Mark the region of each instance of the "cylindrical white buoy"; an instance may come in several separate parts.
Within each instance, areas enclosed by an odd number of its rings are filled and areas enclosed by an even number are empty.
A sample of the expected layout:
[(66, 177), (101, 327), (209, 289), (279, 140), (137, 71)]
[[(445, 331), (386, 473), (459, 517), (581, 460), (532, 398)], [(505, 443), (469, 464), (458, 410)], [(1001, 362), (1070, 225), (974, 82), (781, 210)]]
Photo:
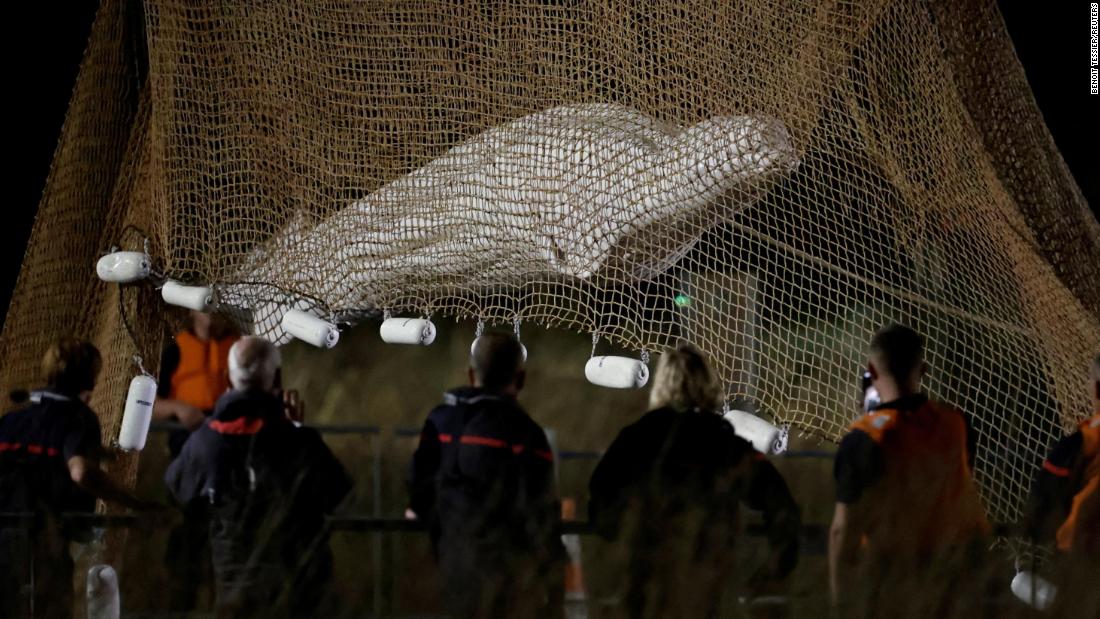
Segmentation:
[(404, 318), (392, 318), (384, 320), (380, 328), (380, 336), (384, 342), (396, 344), (429, 345), (433, 342), (436, 336), (436, 329), (430, 319)]
[(588, 381), (596, 385), (618, 389), (641, 388), (647, 384), (649, 376), (649, 370), (646, 364), (635, 358), (616, 356), (597, 356), (589, 359), (585, 367), (585, 375)]
[(152, 410), (157, 391), (157, 385), (155, 380), (149, 376), (139, 375), (132, 379), (128, 393), (119, 434), (118, 444), (123, 450), (143, 450), (146, 441), (152, 414)]
[(1054, 602), (1057, 592), (1057, 587), (1040, 576), (1026, 570), (1017, 573), (1011, 583), (1011, 590), (1018, 599), (1038, 610), (1045, 611)]
[(168, 280), (161, 289), (162, 297), (166, 303), (202, 312), (208, 311), (212, 299), (212, 291), (210, 287), (187, 286), (174, 281)]
[(339, 341), (339, 332), (336, 326), (309, 313), (298, 309), (290, 309), (283, 316), (280, 323), (283, 330), (297, 338), (318, 347), (327, 348), (333, 348)]
[(96, 266), (97, 275), (103, 281), (119, 283), (128, 283), (146, 278), (150, 274), (151, 266), (149, 256), (143, 252), (127, 251), (118, 251), (105, 255), (99, 259)]
[(785, 441), (780, 440), (783, 432), (777, 427), (761, 418), (744, 411), (736, 410), (731, 410), (724, 415), (725, 419), (731, 423), (737, 435), (753, 444), (754, 449), (762, 453), (771, 454), (780, 453), (785, 450)]
[(87, 573), (86, 590), (86, 615), (88, 619), (118, 619), (120, 615), (120, 598), (117, 574), (111, 566), (102, 564), (90, 567)]

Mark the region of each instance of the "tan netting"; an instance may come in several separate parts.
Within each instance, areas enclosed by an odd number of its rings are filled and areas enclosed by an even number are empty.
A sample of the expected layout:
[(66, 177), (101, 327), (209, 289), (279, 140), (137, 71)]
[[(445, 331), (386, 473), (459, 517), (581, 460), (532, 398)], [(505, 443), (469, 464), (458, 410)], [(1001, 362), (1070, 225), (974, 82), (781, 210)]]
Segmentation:
[(473, 317), (567, 327), (640, 351), (658, 351), (678, 338), (691, 339), (713, 355), (733, 400), (748, 401), (780, 422), (835, 440), (855, 413), (855, 387), (868, 335), (889, 320), (908, 323), (929, 336), (932, 393), (969, 411), (979, 434), (978, 473), (993, 519), (1014, 520), (1042, 450), (1088, 408), (1082, 386), (1089, 356), (1100, 349), (1100, 230), (1049, 137), (993, 2), (631, 1), (570, 2), (324, 1), (207, 2), (105, 0), (97, 19), (0, 345), (2, 387), (30, 387), (45, 343), (64, 331), (93, 337), (107, 353), (107, 380), (95, 403), (114, 433), (134, 351), (152, 359), (166, 330), (163, 306), (149, 285), (119, 288), (96, 281), (92, 264), (112, 244), (140, 250), (145, 236), (157, 267), (174, 279), (215, 287), (217, 301), (269, 337), (281, 338), (278, 317), (292, 306), (345, 322), (376, 313)]

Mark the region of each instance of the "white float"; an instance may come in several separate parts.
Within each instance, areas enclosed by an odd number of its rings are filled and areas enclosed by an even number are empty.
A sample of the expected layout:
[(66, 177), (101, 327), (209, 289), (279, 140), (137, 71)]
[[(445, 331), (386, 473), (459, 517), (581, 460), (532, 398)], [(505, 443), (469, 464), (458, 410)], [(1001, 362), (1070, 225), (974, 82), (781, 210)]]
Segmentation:
[(1011, 591), (1018, 599), (1040, 611), (1046, 611), (1053, 602), (1057, 593), (1057, 587), (1040, 576), (1026, 570), (1018, 572), (1011, 582)]
[(129, 451), (141, 451), (145, 445), (151, 420), (153, 406), (157, 392), (157, 383), (152, 377), (145, 375), (140, 375), (133, 378), (130, 385), (126, 401), (118, 439), (119, 448)]
[(177, 306), (197, 311), (204, 312), (209, 309), (212, 301), (212, 291), (211, 287), (187, 286), (175, 281), (168, 280), (161, 289), (162, 297), (166, 303)]
[(647, 384), (649, 376), (649, 370), (646, 364), (640, 360), (628, 357), (616, 356), (596, 356), (589, 359), (585, 367), (585, 375), (588, 381), (599, 386), (621, 389), (640, 388)]
[(436, 336), (436, 328), (429, 318), (390, 318), (384, 320), (380, 328), (380, 336), (384, 342), (394, 344), (421, 345), (429, 345), (433, 343)]
[(111, 566), (101, 564), (90, 567), (87, 574), (86, 591), (86, 618), (91, 619), (119, 619), (121, 606), (117, 573)]
[(737, 435), (753, 444), (754, 449), (764, 454), (778, 454), (786, 450), (785, 432), (767, 421), (750, 413), (736, 409), (726, 412), (724, 417), (733, 427)]
[(148, 255), (142, 252), (130, 251), (116, 251), (101, 257), (96, 264), (96, 273), (100, 279), (107, 282), (122, 283), (130, 283), (148, 277), (151, 271), (151, 261)]
[(332, 348), (339, 342), (339, 331), (335, 325), (300, 309), (290, 309), (281, 318), (280, 325), (285, 332), (296, 338), (321, 348)]

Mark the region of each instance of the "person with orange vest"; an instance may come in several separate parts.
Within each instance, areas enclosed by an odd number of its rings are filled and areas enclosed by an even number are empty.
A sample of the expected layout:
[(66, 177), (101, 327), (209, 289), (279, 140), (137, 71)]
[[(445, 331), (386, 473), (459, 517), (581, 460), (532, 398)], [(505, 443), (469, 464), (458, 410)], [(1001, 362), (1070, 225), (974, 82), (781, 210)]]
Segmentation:
[(1097, 591), (1097, 576), (1100, 572), (1100, 354), (1092, 362), (1089, 385), (1093, 414), (1079, 423), (1078, 431), (1055, 442), (1033, 483), (1025, 523), (1026, 534), (1034, 541), (1040, 543), (1054, 542), (1056, 549), (1054, 570), (1057, 591), (1053, 611), (1055, 615), (1074, 616), (1097, 616), (1100, 612), (1100, 596)]
[[(954, 611), (948, 606), (974, 603), (975, 590), (966, 593), (960, 587), (977, 584), (977, 571), (967, 578), (959, 578), (963, 570), (976, 570), (991, 531), (972, 478), (974, 436), (962, 411), (929, 399), (920, 388), (926, 368), (923, 337), (908, 327), (893, 324), (877, 332), (871, 342), (867, 370), (882, 401), (854, 423), (839, 445), (834, 466), (837, 499), (829, 540), (830, 591), (841, 615), (880, 616), (945, 616)], [(899, 592), (904, 592), (904, 604), (898, 602)]]
[[(174, 461), (191, 434), (198, 429), (212, 412), (219, 397), (230, 389), (228, 352), (240, 336), (219, 317), (196, 311), (190, 311), (188, 329), (179, 332), (163, 352), (158, 383), (158, 396), (153, 407), (153, 419), (159, 421), (177, 421), (184, 427), (170, 433), (168, 439), (169, 452)], [(212, 577), (207, 568), (209, 549), (207, 517), (200, 509), (185, 509), (183, 521), (170, 532), (165, 561), (170, 577), (168, 601), (173, 610), (194, 610), (202, 583), (211, 581)]]
[(154, 404), (153, 419), (159, 421), (177, 420), (186, 429), (172, 434), (169, 441), (172, 457), (176, 455), (189, 434), (200, 426), (213, 409), (218, 398), (229, 389), (228, 364), (228, 351), (239, 338), (237, 333), (210, 314), (191, 310), (189, 314), (189, 328), (180, 332), (166, 348), (162, 356), (158, 386), (158, 397)]

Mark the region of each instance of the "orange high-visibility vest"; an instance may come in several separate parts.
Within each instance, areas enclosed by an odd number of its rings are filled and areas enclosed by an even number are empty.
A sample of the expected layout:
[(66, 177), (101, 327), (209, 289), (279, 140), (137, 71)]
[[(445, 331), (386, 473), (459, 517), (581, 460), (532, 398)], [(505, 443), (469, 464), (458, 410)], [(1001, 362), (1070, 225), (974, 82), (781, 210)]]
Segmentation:
[(190, 332), (185, 331), (178, 334), (175, 339), (180, 353), (179, 363), (171, 378), (170, 398), (182, 401), (205, 411), (212, 410), (217, 399), (229, 388), (228, 365), (229, 350), (238, 338), (232, 337), (202, 341)]
[(880, 408), (857, 420), (851, 427), (867, 434), (882, 449), (884, 470), (874, 485), (868, 489), (860, 501), (867, 519), (865, 549), (880, 555), (929, 556), (941, 550), (961, 547), (989, 535), (991, 529), (981, 504), (968, 460), (966, 425), (961, 412), (945, 405), (928, 400), (913, 410)]
[(1071, 511), (1056, 533), (1057, 548), (1064, 552), (1069, 552), (1087, 535), (1091, 535), (1095, 545), (1098, 532), (1086, 529), (1098, 527), (1100, 523), (1082, 523), (1087, 518), (1083, 514), (1088, 511), (1094, 519), (1100, 507), (1096, 506), (1100, 500), (1100, 411), (1092, 417), (1082, 422), (1079, 427), (1082, 437), (1080, 458), (1083, 471), (1079, 489), (1073, 498)]

